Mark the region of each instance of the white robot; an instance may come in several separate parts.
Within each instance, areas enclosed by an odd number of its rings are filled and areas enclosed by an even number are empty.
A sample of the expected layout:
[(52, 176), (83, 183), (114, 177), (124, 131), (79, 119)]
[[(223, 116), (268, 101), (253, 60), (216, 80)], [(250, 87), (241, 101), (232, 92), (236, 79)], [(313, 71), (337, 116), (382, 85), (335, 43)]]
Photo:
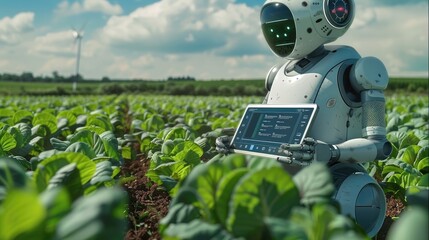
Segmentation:
[[(285, 144), (281, 147), (288, 157), (278, 158), (292, 174), (301, 168), (315, 161), (326, 163), (330, 167), (336, 187), (334, 198), (340, 203), (342, 213), (353, 217), (372, 238), (381, 228), (385, 215), (385, 197), (381, 188), (373, 178), (369, 176), (360, 164), (388, 157), (392, 149), (391, 144), (386, 140), (385, 117), (385, 100), (383, 92), (388, 83), (388, 74), (382, 62), (374, 57), (361, 57), (353, 48), (346, 46), (324, 46), (324, 44), (332, 42), (345, 33), (352, 23), (355, 13), (354, 0), (267, 0), (261, 10), (260, 16), (262, 31), (266, 41), (273, 52), (280, 57), (285, 58), (286, 62), (271, 68), (267, 75), (265, 85), (268, 92), (264, 104), (304, 104), (309, 103), (318, 105), (317, 115), (302, 144)], [(219, 150), (228, 148), (226, 138), (218, 138), (217, 145)]]

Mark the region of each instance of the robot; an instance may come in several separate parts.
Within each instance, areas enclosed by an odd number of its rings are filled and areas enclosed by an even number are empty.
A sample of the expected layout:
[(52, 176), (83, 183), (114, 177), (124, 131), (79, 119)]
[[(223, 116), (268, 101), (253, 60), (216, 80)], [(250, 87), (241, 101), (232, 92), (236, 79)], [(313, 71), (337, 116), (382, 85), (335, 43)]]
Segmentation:
[[(336, 189), (333, 197), (339, 202), (342, 214), (352, 216), (370, 237), (375, 236), (383, 224), (386, 209), (385, 196), (381, 188), (373, 178), (369, 176), (361, 164), (387, 158), (392, 150), (391, 144), (386, 140), (385, 115), (385, 100), (383, 92), (388, 83), (388, 74), (383, 63), (375, 57), (361, 57), (356, 50), (348, 46), (324, 46), (334, 41), (345, 33), (351, 25), (355, 14), (354, 0), (267, 0), (260, 11), (261, 28), (266, 41), (274, 54), (287, 60), (271, 68), (266, 76), (265, 85), (268, 92), (263, 103), (268, 104), (296, 104), (317, 103), (318, 109), (315, 121), (307, 133), (307, 137), (302, 144), (284, 144), (280, 147), (288, 156), (276, 159), (286, 165), (286, 169), (293, 173), (315, 161), (326, 163), (331, 171)], [(217, 142), (219, 151), (227, 149), (228, 145), (225, 138), (220, 137)]]

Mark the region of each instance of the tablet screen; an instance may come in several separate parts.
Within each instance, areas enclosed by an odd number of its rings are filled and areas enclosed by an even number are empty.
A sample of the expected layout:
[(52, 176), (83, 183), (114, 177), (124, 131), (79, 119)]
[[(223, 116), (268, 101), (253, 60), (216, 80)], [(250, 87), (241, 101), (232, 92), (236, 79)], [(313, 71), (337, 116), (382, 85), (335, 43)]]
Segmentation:
[(317, 104), (293, 105), (274, 105), (258, 104), (248, 106), (242, 118), (232, 141), (232, 146), (235, 152), (254, 153), (258, 153), (264, 155), (282, 155), (279, 151), (280, 145), (285, 143), (296, 144), (302, 143), (311, 123), (317, 109)]

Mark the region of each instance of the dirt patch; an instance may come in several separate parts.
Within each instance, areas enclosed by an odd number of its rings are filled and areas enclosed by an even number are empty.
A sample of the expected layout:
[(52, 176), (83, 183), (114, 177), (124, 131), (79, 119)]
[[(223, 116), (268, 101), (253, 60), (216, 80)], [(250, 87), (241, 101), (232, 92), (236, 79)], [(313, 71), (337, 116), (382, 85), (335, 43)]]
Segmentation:
[(389, 231), (391, 227), (391, 226), (394, 222), (393, 217), (398, 217), (400, 213), (404, 210), (405, 207), (401, 200), (393, 197), (394, 196), (388, 195), (386, 197), (386, 205), (387, 203), (386, 210), (386, 216), (383, 224), (380, 230), (377, 235), (376, 239), (381, 240), (385, 240)]
[(143, 158), (139, 160), (128, 161), (123, 164), (121, 173), (123, 177), (128, 177), (133, 176), (135, 179), (124, 184), (124, 187), (128, 193), (129, 197), (128, 214), (129, 227), (125, 239), (129, 240), (146, 239), (161, 239), (161, 238), (158, 232), (159, 222), (168, 212), (170, 200), (168, 193), (155, 184), (149, 179), (145, 175), (149, 167), (149, 160)]

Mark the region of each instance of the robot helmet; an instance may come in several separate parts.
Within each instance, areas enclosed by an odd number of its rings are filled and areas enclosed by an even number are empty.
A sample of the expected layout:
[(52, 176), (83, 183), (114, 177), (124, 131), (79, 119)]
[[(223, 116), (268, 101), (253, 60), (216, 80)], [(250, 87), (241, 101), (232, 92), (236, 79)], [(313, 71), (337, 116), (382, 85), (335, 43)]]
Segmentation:
[(284, 0), (267, 0), (261, 10), (260, 17), (262, 32), (269, 46), (274, 53), (279, 56), (291, 59), (299, 59), (309, 54), (322, 45), (334, 41), (345, 33), (352, 23), (354, 16), (354, 4), (353, 0), (314, 0), (310, 1)]

